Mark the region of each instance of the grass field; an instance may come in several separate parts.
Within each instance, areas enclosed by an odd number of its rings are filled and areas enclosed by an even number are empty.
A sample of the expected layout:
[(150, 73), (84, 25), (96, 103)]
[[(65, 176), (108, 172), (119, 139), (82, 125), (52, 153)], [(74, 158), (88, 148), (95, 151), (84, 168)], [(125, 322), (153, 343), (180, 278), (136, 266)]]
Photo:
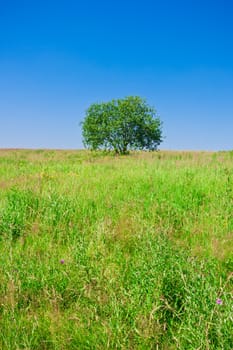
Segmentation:
[(67, 349), (197, 349), (233, 350), (233, 152), (163, 152), (135, 153), (122, 157), (85, 151), (13, 150), (0, 150), (0, 349), (56, 350)]

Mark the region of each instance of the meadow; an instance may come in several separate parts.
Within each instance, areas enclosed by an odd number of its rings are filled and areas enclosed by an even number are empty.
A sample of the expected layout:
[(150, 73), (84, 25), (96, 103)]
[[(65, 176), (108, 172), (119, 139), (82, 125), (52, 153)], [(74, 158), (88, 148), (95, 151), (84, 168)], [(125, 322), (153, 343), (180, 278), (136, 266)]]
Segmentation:
[(0, 349), (18, 350), (115, 349), (168, 349), (214, 349), (233, 350), (233, 152), (134, 152), (127, 156), (116, 156), (100, 152), (40, 150), (0, 150)]

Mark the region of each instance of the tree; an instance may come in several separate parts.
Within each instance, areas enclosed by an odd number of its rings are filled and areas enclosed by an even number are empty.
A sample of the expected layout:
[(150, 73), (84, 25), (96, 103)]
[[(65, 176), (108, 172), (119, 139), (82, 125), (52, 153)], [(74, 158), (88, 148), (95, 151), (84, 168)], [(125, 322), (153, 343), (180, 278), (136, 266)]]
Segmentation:
[(82, 131), (84, 146), (94, 150), (98, 149), (113, 150), (117, 153), (124, 154), (133, 149), (146, 150), (156, 150), (158, 146), (162, 141), (161, 121), (157, 115), (155, 109), (147, 104), (146, 100), (136, 96), (132, 96), (122, 99), (114, 100), (104, 103), (93, 103), (88, 109), (84, 120), (82, 123)]

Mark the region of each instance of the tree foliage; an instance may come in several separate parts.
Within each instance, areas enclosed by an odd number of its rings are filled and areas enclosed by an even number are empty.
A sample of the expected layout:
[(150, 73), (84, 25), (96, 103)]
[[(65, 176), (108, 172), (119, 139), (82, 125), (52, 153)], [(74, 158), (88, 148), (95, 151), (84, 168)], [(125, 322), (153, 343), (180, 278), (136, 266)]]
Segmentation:
[(117, 153), (124, 154), (133, 149), (146, 150), (156, 150), (162, 139), (161, 122), (154, 108), (149, 106), (145, 100), (137, 96), (131, 96), (123, 99), (119, 99), (104, 103), (93, 103), (88, 109), (84, 120), (82, 123), (82, 131), (84, 146), (94, 150), (98, 149), (113, 150)]

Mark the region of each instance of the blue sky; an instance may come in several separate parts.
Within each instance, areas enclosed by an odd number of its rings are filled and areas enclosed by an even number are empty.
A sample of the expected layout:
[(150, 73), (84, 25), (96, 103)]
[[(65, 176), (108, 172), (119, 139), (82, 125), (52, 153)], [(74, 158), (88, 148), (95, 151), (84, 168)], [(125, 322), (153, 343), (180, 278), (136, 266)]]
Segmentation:
[(82, 148), (81, 130), (79, 124), (85, 115), (85, 111), (91, 103), (106, 101), (131, 95), (138, 95), (147, 99), (148, 103), (155, 107), (163, 123), (163, 132), (166, 137), (160, 149), (205, 150), (222, 150), (233, 149), (233, 6), (232, 0), (189, 0), (99, 1), (59, 1), (0, 0), (0, 147), (27, 148)]

